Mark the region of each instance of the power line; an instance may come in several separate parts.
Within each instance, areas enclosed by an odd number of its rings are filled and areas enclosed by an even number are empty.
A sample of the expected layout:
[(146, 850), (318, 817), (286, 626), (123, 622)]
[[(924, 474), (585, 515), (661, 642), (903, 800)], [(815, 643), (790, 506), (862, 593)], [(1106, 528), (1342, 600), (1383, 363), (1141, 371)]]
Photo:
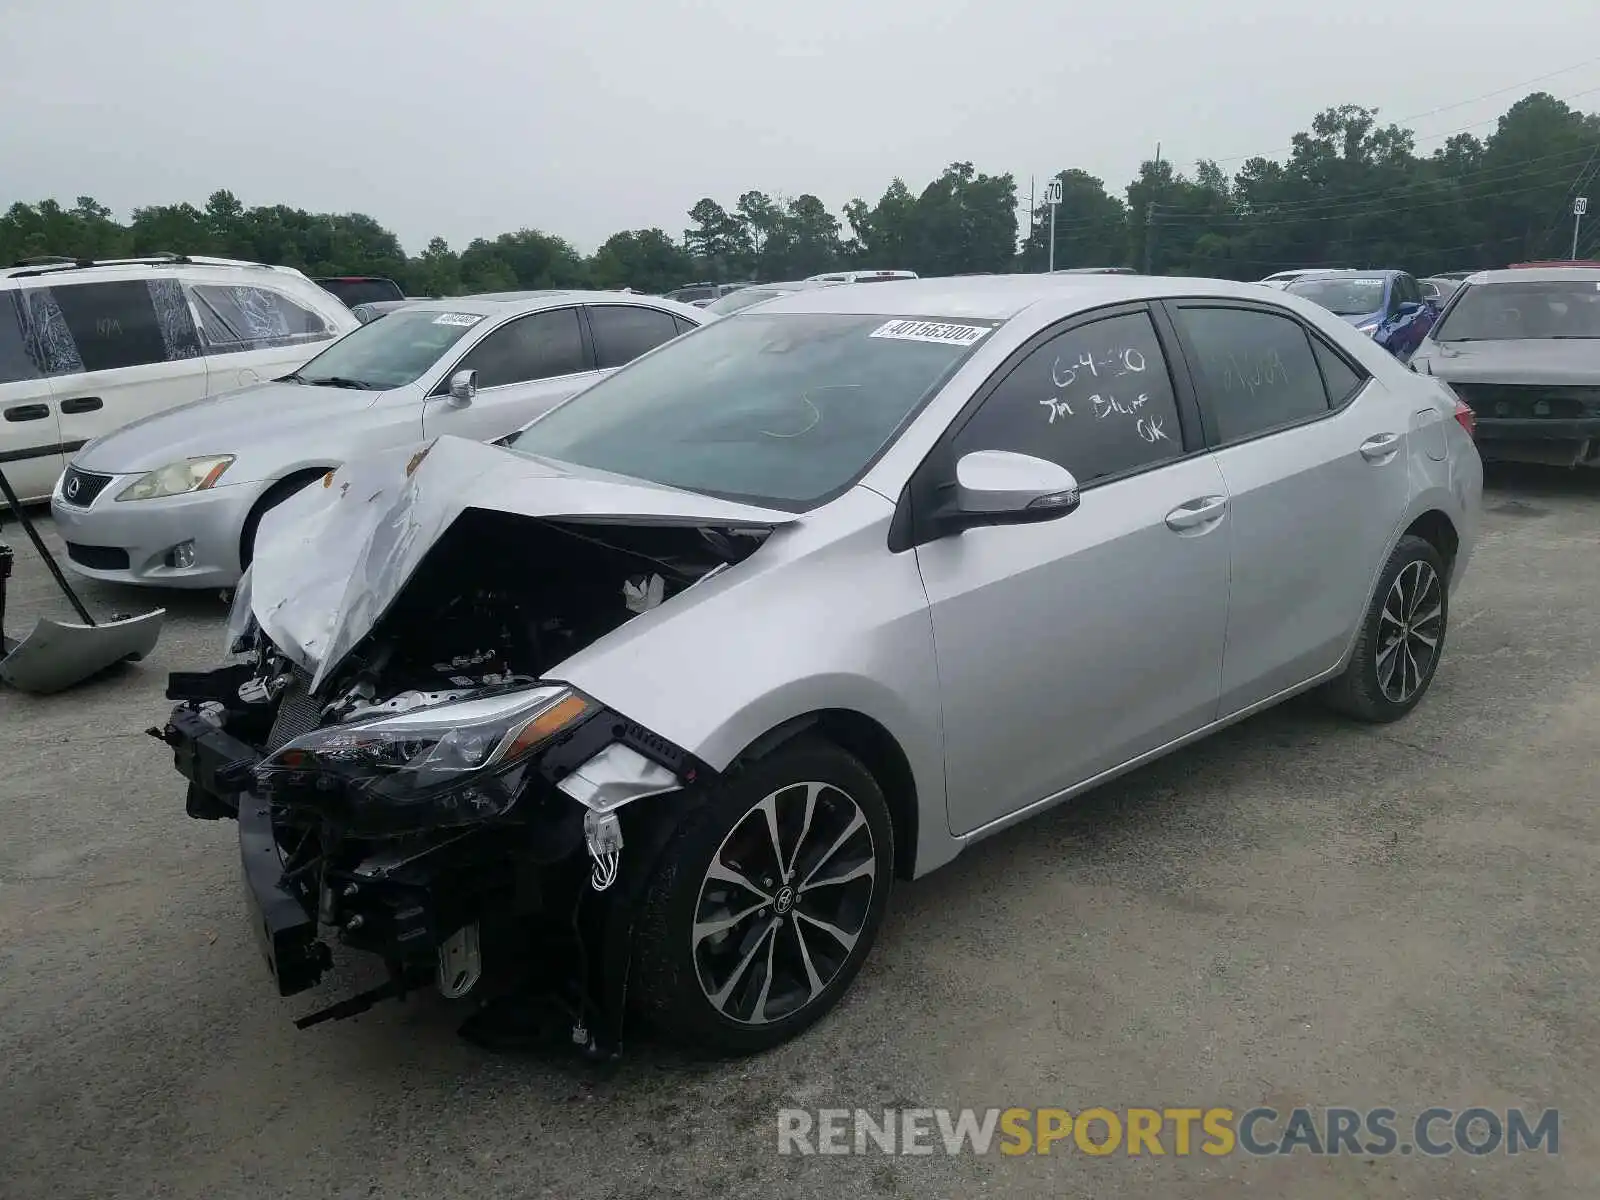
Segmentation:
[[(1406, 122), (1462, 107), (1524, 88), (1560, 75), (1600, 62), (1600, 55), (1524, 82), (1512, 85), (1477, 96), (1423, 112), (1395, 118), (1388, 123), (1402, 125)], [(1282, 153), (1291, 153), (1295, 147), (1291, 145), (1263, 153), (1246, 154), (1208, 160), (1218, 164), (1245, 161), (1256, 157), (1271, 158)], [(1439, 135), (1432, 135), (1417, 142), (1429, 141), (1467, 131), (1500, 118), (1496, 117)], [(1590, 92), (1581, 92), (1561, 99), (1572, 99)]]

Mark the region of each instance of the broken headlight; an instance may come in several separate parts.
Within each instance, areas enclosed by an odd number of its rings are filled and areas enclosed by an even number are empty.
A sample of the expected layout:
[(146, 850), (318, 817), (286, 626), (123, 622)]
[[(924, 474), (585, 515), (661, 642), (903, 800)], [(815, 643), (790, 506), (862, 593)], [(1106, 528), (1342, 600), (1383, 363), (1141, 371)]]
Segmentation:
[(587, 696), (558, 684), (491, 692), (397, 714), (355, 720), (318, 729), (290, 741), (255, 768), (257, 782), (266, 792), (319, 809), (355, 834), (380, 835), (479, 822), (504, 815), (519, 796), (530, 754), (598, 708)]

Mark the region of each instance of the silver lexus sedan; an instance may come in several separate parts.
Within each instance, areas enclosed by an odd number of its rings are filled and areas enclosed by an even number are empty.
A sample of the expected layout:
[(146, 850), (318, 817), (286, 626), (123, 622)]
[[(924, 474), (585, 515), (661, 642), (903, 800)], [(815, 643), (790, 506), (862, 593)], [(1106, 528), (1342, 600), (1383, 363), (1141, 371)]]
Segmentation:
[(503, 436), (636, 356), (710, 320), (693, 306), (618, 293), (539, 291), (407, 302), (381, 319), (356, 328), (291, 375), (152, 415), (90, 442), (75, 454), (55, 487), (50, 506), (74, 572), (101, 580), (182, 588), (230, 588), (250, 561), (258, 522), (274, 505), (353, 457), (443, 434), (487, 441)]
[(874, 943), (893, 881), (932, 872), (978, 840), (1308, 688), (1363, 722), (1402, 719), (1426, 694), (1445, 647), (1451, 598), (1479, 530), (1481, 467), (1463, 408), (1444, 384), (1415, 373), (1321, 306), (1249, 284), (1112, 275), (936, 279), (800, 291), (714, 322), (653, 352), (540, 417), (500, 447), (445, 436), (346, 465), (269, 513), (229, 624), (233, 661), (214, 672), (173, 676), (166, 727), (193, 818), (236, 820), (253, 924), (280, 995), (311, 990), (341, 954), (369, 954), (387, 965), (387, 982), (301, 1017), (311, 1025), (420, 987), (478, 1000), (462, 1030), (486, 1045), (514, 1046), (551, 1029), (602, 1058), (619, 1052), (625, 1013), (644, 1017), (671, 1038), (722, 1053), (755, 1052), (797, 1034), (836, 1004)]

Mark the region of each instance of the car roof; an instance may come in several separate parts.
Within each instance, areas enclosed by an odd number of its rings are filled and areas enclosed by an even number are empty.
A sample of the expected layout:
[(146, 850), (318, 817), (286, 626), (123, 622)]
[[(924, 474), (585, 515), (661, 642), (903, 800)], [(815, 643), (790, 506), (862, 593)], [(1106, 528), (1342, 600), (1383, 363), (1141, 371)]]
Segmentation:
[(1462, 282), (1476, 286), (1518, 282), (1594, 282), (1600, 285), (1600, 267), (1579, 267), (1535, 267), (1496, 269), (1477, 272)]
[[(761, 303), (759, 315), (794, 313), (857, 315), (892, 315), (1008, 320), (1038, 302), (1066, 302), (1086, 308), (1122, 302), (1198, 296), (1260, 301), (1264, 293), (1258, 284), (1206, 278), (1114, 275), (1021, 274), (918, 279), (844, 285), (792, 292)], [(723, 319), (737, 320), (745, 313), (734, 313)]]
[(247, 274), (261, 272), (280, 279), (286, 276), (312, 283), (304, 273), (294, 268), (244, 260), (205, 256), (190, 256), (161, 254), (123, 259), (89, 260), (46, 257), (0, 266), (0, 286), (13, 279), (20, 283), (57, 280), (63, 282), (84, 282), (100, 279), (133, 279), (176, 270), (188, 275), (199, 273), (223, 278), (235, 271)]
[(425, 311), (469, 313), (481, 316), (500, 316), (510, 312), (528, 312), (574, 304), (616, 304), (650, 307), (680, 315), (695, 317), (703, 324), (705, 317), (703, 310), (662, 298), (619, 292), (551, 289), (462, 296), (406, 302), (406, 307)]

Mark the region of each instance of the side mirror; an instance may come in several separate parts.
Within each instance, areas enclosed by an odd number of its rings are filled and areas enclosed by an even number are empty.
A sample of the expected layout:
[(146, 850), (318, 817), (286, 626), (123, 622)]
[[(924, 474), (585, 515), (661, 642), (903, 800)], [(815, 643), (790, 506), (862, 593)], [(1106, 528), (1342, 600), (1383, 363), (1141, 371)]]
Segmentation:
[(1076, 510), (1080, 501), (1077, 481), (1070, 471), (1051, 461), (1029, 455), (1007, 451), (989, 450), (967, 453), (956, 463), (954, 504), (941, 515), (941, 523), (948, 532), (975, 526), (1031, 523), (1055, 519)]
[(1422, 307), (1421, 304), (1415, 301), (1404, 301), (1399, 306), (1398, 313), (1402, 316), (1408, 316), (1414, 314)]
[(456, 407), (464, 407), (470, 404), (474, 398), (478, 389), (476, 371), (468, 369), (456, 372), (450, 379), (448, 393), (450, 403)]

